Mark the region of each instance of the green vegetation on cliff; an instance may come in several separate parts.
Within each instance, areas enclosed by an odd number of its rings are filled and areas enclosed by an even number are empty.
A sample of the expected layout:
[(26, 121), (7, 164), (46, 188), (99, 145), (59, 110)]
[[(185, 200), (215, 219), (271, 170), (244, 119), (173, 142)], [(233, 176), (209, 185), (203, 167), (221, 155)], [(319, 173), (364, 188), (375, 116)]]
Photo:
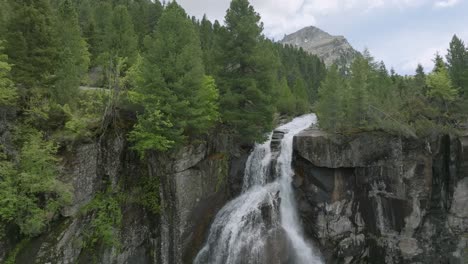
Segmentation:
[[(61, 161), (58, 156), (73, 148), (79, 142), (102, 142), (104, 134), (124, 136), (143, 159), (148, 151), (167, 151), (194, 141), (203, 140), (215, 129), (232, 135), (239, 142), (250, 144), (263, 138), (265, 132), (271, 129), (275, 112), (292, 116), (308, 112), (315, 101), (319, 86), (326, 74), (325, 66), (320, 59), (295, 48), (274, 43), (264, 37), (260, 17), (247, 0), (233, 0), (225, 18), (225, 27), (217, 21), (211, 22), (204, 17), (201, 21), (189, 17), (175, 1), (163, 5), (158, 1), (144, 0), (132, 1), (110, 0), (5, 0), (0, 2), (0, 142), (0, 227), (18, 229), (23, 237), (39, 236), (53, 222), (60, 219), (60, 211), (72, 200), (70, 187), (61, 181)], [(88, 244), (112, 244), (111, 229), (117, 224), (122, 201), (112, 194), (101, 194), (87, 208), (93, 219), (90, 224)], [(158, 180), (148, 178), (141, 187), (140, 199), (132, 202), (155, 214), (159, 213)]]
[(348, 133), (361, 130), (383, 130), (393, 133), (415, 137), (422, 137), (444, 133), (456, 133), (468, 119), (468, 96), (466, 96), (468, 88), (468, 51), (464, 44), (458, 37), (454, 36), (447, 56), (447, 64), (440, 55), (436, 54), (434, 61), (435, 67), (427, 76), (420, 64), (414, 76), (400, 76), (393, 73), (389, 74), (382, 62), (378, 63), (366, 52), (354, 60), (347, 75), (340, 75), (336, 66), (331, 67), (319, 91), (319, 100), (316, 106), (316, 111), (319, 117), (320, 126), (324, 129), (333, 132)]

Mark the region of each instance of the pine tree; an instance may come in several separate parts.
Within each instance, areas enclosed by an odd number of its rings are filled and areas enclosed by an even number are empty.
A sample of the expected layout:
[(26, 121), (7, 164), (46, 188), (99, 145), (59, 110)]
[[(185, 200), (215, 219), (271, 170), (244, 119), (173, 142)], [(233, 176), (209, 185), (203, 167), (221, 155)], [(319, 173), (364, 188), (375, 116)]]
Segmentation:
[[(186, 137), (199, 135), (204, 133), (218, 121), (218, 92), (212, 78), (205, 76), (202, 60), (202, 53), (198, 36), (194, 26), (187, 16), (184, 10), (176, 3), (172, 2), (166, 8), (160, 20), (158, 29), (151, 38), (146, 38), (146, 52), (139, 68), (139, 75), (135, 90), (137, 96), (135, 101), (144, 106), (145, 112), (139, 118), (139, 122), (132, 137), (137, 143), (137, 147), (141, 151), (153, 148), (161, 150), (165, 150), (175, 144), (183, 143)], [(155, 131), (149, 130), (153, 126), (147, 121), (162, 125), (160, 129)], [(141, 142), (147, 142), (142, 145), (138, 145)]]
[(102, 65), (108, 63), (108, 62), (102, 59), (104, 53), (109, 53), (109, 46), (112, 41), (110, 40), (112, 29), (112, 18), (113, 14), (112, 10), (112, 6), (109, 2), (100, 1), (96, 3), (93, 9), (92, 19), (90, 20), (87, 28), (86, 29), (87, 33), (87, 37), (90, 45), (90, 50), (92, 57), (92, 66)]
[(57, 62), (60, 55), (58, 47), (58, 39), (55, 31), (54, 16), (50, 7), (48, 0), (37, 0), (33, 1), (27, 0), (19, 0), (12, 3), (14, 13), (8, 24), (8, 28), (6, 52), (12, 65), (12, 74), (14, 82), (23, 88), (44, 87), (54, 82), (53, 78), (58, 66)]
[(289, 87), (285, 78), (283, 78), (278, 82), (277, 87), (277, 91), (274, 95), (277, 100), (276, 104), (277, 110), (279, 113), (284, 114), (291, 114), (295, 113), (296, 107), (295, 102), (295, 98), (292, 93)]
[(11, 70), (11, 66), (8, 62), (8, 57), (4, 53), (3, 43), (0, 40), (0, 107), (5, 106), (10, 106), (14, 105), (16, 100), (17, 94), (12, 81), (10, 80), (9, 75)]
[(345, 111), (342, 99), (342, 96), (344, 96), (345, 90), (345, 83), (341, 76), (341, 74), (338, 69), (338, 66), (334, 64), (330, 68), (326, 77), (319, 89), (319, 99), (316, 106), (316, 111), (319, 119), (319, 123), (322, 128), (329, 131), (336, 132), (343, 127), (343, 119), (345, 115), (344, 111)]
[(296, 78), (296, 79), (292, 89), (292, 91), (295, 101), (295, 109), (294, 113), (299, 114), (303, 114), (307, 113), (310, 109), (310, 104), (308, 99), (309, 97), (308, 93), (307, 93), (305, 81), (300, 77)]
[(452, 82), (455, 87), (460, 88), (460, 92), (462, 96), (466, 96), (468, 99), (468, 52), (463, 41), (454, 35), (450, 44), (450, 48), (448, 49), (447, 60), (448, 69)]
[(437, 52), (435, 55), (434, 62), (434, 67), (433, 72), (437, 72), (446, 70), (446, 65), (441, 55)]
[(0, 0), (0, 36), (5, 36), (7, 32), (7, 30), (8, 20), (9, 20), (12, 13), (11, 7), (9, 1), (7, 0)]
[(347, 111), (349, 115), (348, 121), (355, 123), (358, 126), (365, 127), (368, 125), (369, 103), (369, 90), (371, 69), (369, 63), (367, 59), (359, 56), (353, 62), (351, 66), (351, 74), (349, 82), (350, 96), (347, 100)]
[(137, 37), (134, 31), (134, 26), (131, 18), (126, 7), (123, 5), (119, 5), (114, 8), (111, 23), (111, 27), (108, 38), (106, 39), (107, 43), (106, 47), (110, 53), (110, 57), (113, 58), (121, 57), (122, 58), (127, 58), (130, 64), (134, 61), (137, 51)]
[(415, 79), (416, 85), (422, 88), (423, 87), (425, 86), (426, 80), (426, 74), (425, 74), (423, 66), (420, 64), (419, 63), (416, 70)]
[(131, 2), (128, 8), (134, 25), (136, 35), (138, 36), (138, 42), (140, 50), (144, 45), (143, 41), (146, 36), (151, 34), (156, 28), (157, 23), (163, 12), (163, 8), (159, 0), (154, 1), (148, 0), (136, 0)]
[(221, 68), (217, 76), (218, 83), (221, 90), (221, 108), (223, 121), (231, 127), (237, 135), (246, 142), (263, 139), (265, 133), (271, 129), (272, 123), (273, 109), (270, 96), (272, 88), (276, 79), (275, 73), (278, 62), (274, 55), (262, 36), (263, 26), (260, 22), (260, 17), (247, 0), (233, 0), (230, 5), (225, 18), (226, 27), (218, 43), (222, 51), (222, 55), (218, 58)]
[(72, 3), (71, 0), (64, 0), (61, 4), (58, 11), (58, 20), (57, 27), (60, 50), (60, 61), (59, 68), (57, 72), (57, 81), (54, 85), (54, 90), (52, 94), (56, 101), (63, 104), (65, 103), (72, 102), (76, 97), (80, 83), (89, 66), (89, 55), (85, 41), (81, 36), (80, 28), (78, 22), (78, 18)]

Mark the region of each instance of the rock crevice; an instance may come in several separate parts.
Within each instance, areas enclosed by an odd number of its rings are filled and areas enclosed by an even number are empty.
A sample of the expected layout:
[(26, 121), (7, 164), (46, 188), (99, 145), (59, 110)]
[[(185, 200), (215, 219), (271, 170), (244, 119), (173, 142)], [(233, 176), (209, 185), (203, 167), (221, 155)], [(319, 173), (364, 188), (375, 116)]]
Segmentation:
[(466, 138), (439, 137), (431, 143), (389, 135), (382, 132), (367, 132), (349, 136), (329, 135), (314, 127), (296, 136), (294, 140), (294, 150), (293, 165), (296, 173), (294, 183), (299, 210), (307, 235), (316, 240), (329, 263), (462, 263), (466, 258), (466, 234), (468, 230), (467, 215), (468, 172), (465, 167), (467, 146)]

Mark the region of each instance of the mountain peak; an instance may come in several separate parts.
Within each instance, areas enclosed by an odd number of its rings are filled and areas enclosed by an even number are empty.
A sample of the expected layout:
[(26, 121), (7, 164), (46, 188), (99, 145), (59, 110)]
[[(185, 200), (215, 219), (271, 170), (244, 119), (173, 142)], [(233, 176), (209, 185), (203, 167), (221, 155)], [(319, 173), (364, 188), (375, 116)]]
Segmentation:
[(302, 48), (307, 52), (316, 55), (324, 60), (325, 64), (329, 66), (335, 62), (350, 64), (350, 63), (358, 53), (343, 36), (334, 36), (314, 26), (308, 26), (294, 33), (285, 36), (281, 42), (283, 44), (288, 44)]

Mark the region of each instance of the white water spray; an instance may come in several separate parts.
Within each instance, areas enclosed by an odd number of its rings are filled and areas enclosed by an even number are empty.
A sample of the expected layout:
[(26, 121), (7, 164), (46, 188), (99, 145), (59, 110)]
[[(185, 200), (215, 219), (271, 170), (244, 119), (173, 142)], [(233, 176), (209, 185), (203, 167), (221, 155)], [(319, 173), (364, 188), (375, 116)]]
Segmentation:
[[(272, 263), (271, 252), (278, 252), (278, 247), (291, 252), (285, 252), (291, 256), (286, 259), (287, 263), (305, 264), (318, 264), (322, 262), (319, 256), (315, 254), (311, 245), (304, 240), (291, 185), (293, 173), (291, 166), (293, 148), (292, 144), (294, 135), (307, 128), (316, 121), (315, 115), (306, 115), (294, 119), (289, 123), (278, 128), (285, 133), (281, 143), (281, 147), (275, 168), (271, 168), (272, 160), (271, 144), (272, 134), (267, 142), (256, 145), (247, 162), (245, 171), (242, 195), (230, 202), (220, 210), (213, 223), (206, 243), (195, 259), (194, 264), (266, 264)], [(276, 181), (268, 184), (268, 180), (273, 169), (279, 177)], [(279, 233), (283, 234), (282, 238), (284, 243), (277, 242)], [(274, 259), (275, 263), (281, 263), (281, 259)]]

